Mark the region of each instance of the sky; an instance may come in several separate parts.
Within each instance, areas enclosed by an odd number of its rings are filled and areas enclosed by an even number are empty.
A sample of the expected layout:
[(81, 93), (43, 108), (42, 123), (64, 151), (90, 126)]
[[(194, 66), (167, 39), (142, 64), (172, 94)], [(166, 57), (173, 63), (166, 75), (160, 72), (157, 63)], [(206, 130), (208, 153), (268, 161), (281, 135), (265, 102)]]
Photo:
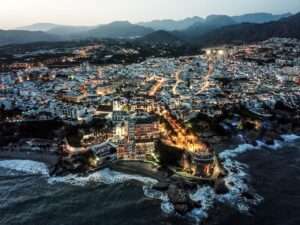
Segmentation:
[(0, 28), (5, 29), (9, 29), (40, 22), (48, 22), (69, 25), (94, 25), (107, 23), (118, 20), (126, 20), (133, 22), (149, 21), (155, 19), (180, 19), (193, 16), (200, 16), (204, 17), (210, 14), (217, 14), (238, 15), (246, 13), (261, 12), (269, 12), (277, 14), (289, 12), (293, 13), (300, 12), (300, 0), (0, 0), (1, 5), (0, 10)]

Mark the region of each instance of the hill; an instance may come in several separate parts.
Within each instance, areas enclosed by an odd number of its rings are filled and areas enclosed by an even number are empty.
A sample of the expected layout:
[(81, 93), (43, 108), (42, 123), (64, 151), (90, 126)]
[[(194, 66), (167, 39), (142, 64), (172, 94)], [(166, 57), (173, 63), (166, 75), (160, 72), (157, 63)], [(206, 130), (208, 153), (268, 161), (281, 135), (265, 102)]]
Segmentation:
[(163, 30), (159, 30), (149, 34), (143, 37), (138, 39), (138, 41), (146, 42), (151, 43), (170, 43), (168, 44), (174, 43), (178, 43), (183, 42), (183, 41), (171, 33)]
[[(157, 30), (174, 31), (182, 31), (189, 28), (193, 26), (200, 26), (201, 23), (204, 26), (206, 26), (214, 20), (218, 20), (223, 19), (224, 25), (228, 25), (229, 19), (233, 25), (233, 23), (264, 23), (278, 20), (292, 15), (289, 13), (277, 15), (274, 15), (270, 13), (252, 13), (250, 14), (246, 14), (238, 16), (231, 16), (233, 17), (222, 15), (211, 15), (204, 19), (198, 16), (187, 18), (180, 20), (173, 20), (169, 19), (163, 20), (155, 20), (148, 22), (142, 22), (137, 24), (139, 25)], [(218, 25), (221, 26), (221, 24)]]
[(132, 24), (126, 21), (117, 21), (119, 22), (114, 22), (109, 24), (103, 25), (101, 25), (81, 35), (84, 37), (89, 38), (114, 38), (118, 39), (119, 38), (135, 38), (144, 36), (153, 32), (154, 31), (153, 29), (144, 27), (139, 25)]
[(70, 26), (61, 25), (54, 27), (46, 32), (51, 34), (63, 36), (79, 35), (83, 33), (87, 32), (96, 28), (97, 27), (89, 26)]
[(34, 31), (43, 31), (45, 32), (50, 30), (58, 26), (59, 26), (61, 25), (50, 23), (36, 23), (34, 24), (22, 27), (19, 27), (15, 29), (17, 30)]
[[(238, 16), (216, 15), (211, 15), (204, 19), (200, 17), (193, 17), (180, 20), (157, 20), (136, 24), (125, 21), (119, 21), (97, 26), (66, 26), (49, 23), (39, 23), (24, 27), (20, 30), (0, 31), (0, 45), (25, 43), (45, 41), (55, 41), (81, 39), (101, 39), (105, 38), (116, 39), (133, 39), (140, 38), (140, 41), (153, 42), (161, 42), (172, 43), (180, 41), (184, 42), (199, 43), (206, 45), (240, 42), (247, 42), (263, 40), (267, 38), (276, 36), (281, 37), (298, 37), (299, 29), (297, 19), (299, 15), (287, 17), (291, 14), (274, 15), (267, 13), (255, 13)], [(40, 30), (45, 32), (40, 32), (30, 33), (30, 31), (35, 31)]]
[(232, 19), (236, 21), (238, 23), (265, 23), (279, 20), (287, 17), (292, 16), (292, 14), (288, 13), (284, 14), (274, 15), (270, 13), (253, 13), (249, 14), (245, 14), (240, 16), (233, 16)]
[(35, 31), (41, 31), (56, 35), (63, 36), (72, 35), (81, 33), (86, 32), (95, 28), (97, 27), (95, 26), (74, 26), (64, 25), (49, 23), (37, 23), (31, 25), (17, 28), (16, 30)]
[(140, 25), (146, 27), (151, 28), (158, 31), (159, 30), (171, 31), (178, 30), (183, 30), (188, 28), (196, 23), (203, 22), (204, 22), (204, 19), (200, 17), (190, 17), (192, 18), (188, 18), (181, 20), (169, 20), (171, 19), (163, 20), (155, 20), (148, 22), (142, 22), (137, 25)]
[(268, 39), (272, 37), (281, 37), (296, 38), (300, 39), (300, 13), (283, 19), (278, 21), (265, 23), (261, 24), (247, 23), (223, 27), (197, 37), (197, 41), (203, 45), (219, 45), (231, 43), (246, 43), (260, 41)]
[(36, 42), (51, 42), (63, 40), (60, 37), (43, 32), (39, 31), (30, 31), (12, 30), (0, 30), (0, 45), (16, 44), (20, 44)]
[(203, 35), (218, 28), (219, 28), (230, 25), (236, 24), (236, 23), (231, 17), (224, 15), (211, 15), (206, 18), (205, 22), (196, 23), (187, 29), (183, 31), (179, 32), (174, 32), (174, 36), (175, 35), (182, 39), (189, 41), (193, 41), (199, 38), (199, 36)]

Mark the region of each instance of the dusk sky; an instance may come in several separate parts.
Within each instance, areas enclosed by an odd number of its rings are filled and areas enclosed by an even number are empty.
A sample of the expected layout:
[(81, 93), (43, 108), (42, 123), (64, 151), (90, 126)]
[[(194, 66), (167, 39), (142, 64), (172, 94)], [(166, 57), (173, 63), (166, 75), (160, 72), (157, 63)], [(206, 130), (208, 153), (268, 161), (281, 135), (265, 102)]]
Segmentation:
[(93, 25), (111, 22), (117, 20), (128, 20), (132, 22), (148, 21), (155, 19), (180, 19), (193, 16), (200, 16), (204, 17), (210, 14), (220, 14), (237, 15), (246, 13), (259, 12), (283, 13), (290, 12), (295, 13), (300, 11), (300, 0), (82, 0), (1, 0), (0, 15), (0, 28), (12, 28), (39, 22), (47, 22), (71, 25)]

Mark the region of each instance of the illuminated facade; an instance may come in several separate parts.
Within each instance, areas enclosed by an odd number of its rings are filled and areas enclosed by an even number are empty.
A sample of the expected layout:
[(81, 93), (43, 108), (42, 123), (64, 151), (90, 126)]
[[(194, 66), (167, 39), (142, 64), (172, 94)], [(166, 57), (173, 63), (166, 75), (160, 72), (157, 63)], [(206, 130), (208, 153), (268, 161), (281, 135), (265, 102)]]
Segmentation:
[[(122, 141), (124, 142), (117, 147), (117, 158), (122, 159), (139, 160), (143, 161), (155, 151), (155, 144), (159, 136), (159, 125), (155, 118), (144, 113), (145, 114), (136, 114), (132, 115), (128, 121), (127, 132), (124, 133), (128, 134), (127, 140)], [(121, 130), (118, 131), (121, 132)]]

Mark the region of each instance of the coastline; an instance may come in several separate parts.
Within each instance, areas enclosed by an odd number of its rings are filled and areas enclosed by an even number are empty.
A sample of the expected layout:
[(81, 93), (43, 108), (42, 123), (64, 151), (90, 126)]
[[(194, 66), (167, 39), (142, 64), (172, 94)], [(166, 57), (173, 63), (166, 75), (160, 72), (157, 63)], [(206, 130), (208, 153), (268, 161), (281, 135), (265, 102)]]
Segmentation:
[(29, 160), (39, 162), (46, 164), (49, 169), (49, 171), (53, 170), (55, 167), (59, 162), (59, 155), (52, 154), (46, 153), (25, 152), (13, 151), (4, 151), (0, 150), (0, 160)]
[[(107, 168), (120, 172), (137, 175), (140, 175), (153, 178), (157, 180), (162, 182), (166, 181), (170, 181), (170, 177), (177, 174), (169, 170), (164, 170), (157, 166), (149, 162), (140, 161), (136, 161), (119, 161), (107, 163), (104, 165), (98, 168), (80, 173), (76, 173), (82, 175), (91, 173)], [(225, 151), (233, 151), (242, 145), (247, 145), (254, 149), (262, 147), (272, 148), (275, 149), (279, 147), (278, 142), (283, 142), (283, 143), (296, 140), (296, 139), (300, 138), (300, 133), (286, 133), (284, 134), (279, 134), (273, 139), (268, 143), (264, 142), (263, 139), (251, 140), (251, 142), (228, 142), (218, 143), (222, 148), (219, 147), (217, 152), (219, 156)], [(60, 156), (52, 153), (44, 153), (12, 151), (4, 151), (0, 150), (0, 160), (29, 160), (44, 163), (48, 166), (50, 172), (52, 170), (60, 163)], [(66, 170), (67, 174), (73, 174), (72, 172)], [(182, 176), (177, 176), (182, 180), (185, 178)], [(205, 183), (205, 179), (201, 180)], [(56, 176), (55, 173), (51, 175)], [(291, 140), (288, 138), (291, 137)], [(187, 180), (189, 180), (187, 176)]]
[[(247, 172), (243, 170), (244, 165), (239, 162), (238, 157), (247, 152), (264, 148), (275, 150), (283, 146), (278, 142), (287, 143), (300, 138), (300, 136), (293, 134), (282, 134), (279, 139), (273, 140), (275, 144), (271, 145), (258, 141), (256, 145), (244, 143), (236, 144), (230, 143), (230, 148), (223, 149), (218, 154), (228, 174), (224, 178), (220, 178), (212, 183), (207, 182), (193, 183), (183, 177), (179, 177), (173, 174), (169, 174), (150, 163), (134, 161), (121, 161), (113, 163), (109, 163), (103, 167), (83, 173), (68, 173), (58, 176), (51, 174), (50, 169), (55, 167), (54, 163), (56, 158), (43, 157), (39, 154), (19, 154), (16, 152), (4, 152), (0, 153), (0, 160), (19, 160), (43, 162), (49, 169), (48, 179), (50, 183), (60, 182), (73, 184), (82, 183), (82, 185), (95, 182), (113, 182), (123, 182), (131, 180), (135, 180), (144, 183), (143, 189), (144, 193), (147, 197), (157, 199), (161, 201), (161, 207), (164, 212), (168, 214), (172, 213), (197, 219), (199, 211), (201, 220), (206, 220), (213, 205), (202, 205), (203, 203), (212, 199), (217, 202), (223, 203), (227, 203), (242, 212), (246, 212), (250, 209), (250, 205), (257, 205), (262, 199), (249, 185), (247, 181), (248, 177)], [(152, 181), (147, 184), (148, 179)], [(14, 169), (10, 166), (9, 169)]]

